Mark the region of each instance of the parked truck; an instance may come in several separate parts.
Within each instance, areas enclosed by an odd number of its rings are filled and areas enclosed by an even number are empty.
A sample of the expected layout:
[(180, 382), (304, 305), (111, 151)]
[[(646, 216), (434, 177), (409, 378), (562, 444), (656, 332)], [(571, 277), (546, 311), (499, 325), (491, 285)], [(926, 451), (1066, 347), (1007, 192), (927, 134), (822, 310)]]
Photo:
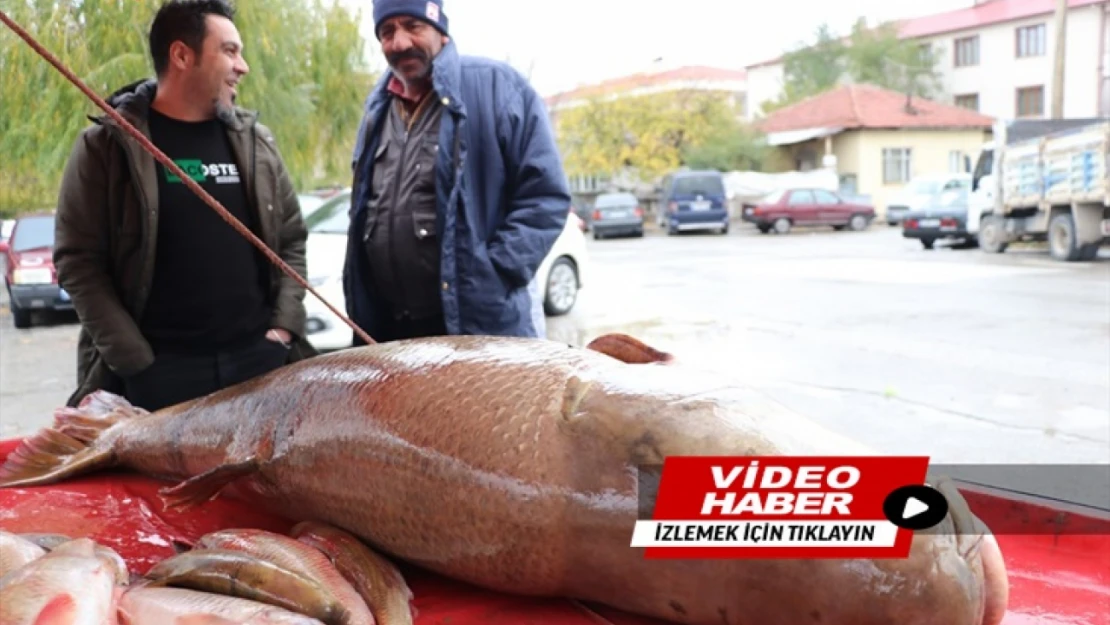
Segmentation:
[(983, 146), (972, 175), (972, 189), (968, 213), (968, 231), (977, 237), (980, 249), (990, 253), (1003, 253), (1011, 243), (1018, 241), (1047, 241), (1051, 257), (1065, 261), (1089, 261), (1096, 257), (1101, 246), (1110, 240), (1110, 118), (1088, 119), (1022, 120), (1001, 122), (994, 125), (993, 140)]

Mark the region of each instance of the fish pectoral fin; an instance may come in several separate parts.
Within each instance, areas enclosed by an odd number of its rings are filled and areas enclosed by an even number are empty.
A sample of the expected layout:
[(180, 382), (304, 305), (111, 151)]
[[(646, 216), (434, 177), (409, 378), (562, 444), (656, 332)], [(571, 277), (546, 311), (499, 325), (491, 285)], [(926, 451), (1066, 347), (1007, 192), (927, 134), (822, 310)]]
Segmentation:
[(651, 364), (656, 363), (669, 364), (673, 363), (675, 359), (673, 355), (650, 346), (638, 339), (623, 333), (610, 333), (599, 336), (589, 343), (585, 348), (605, 354), (627, 364)]
[(218, 466), (171, 487), (160, 489), (158, 493), (163, 502), (163, 506), (165, 510), (176, 508), (186, 509), (213, 499), (227, 486), (238, 479), (252, 474), (258, 471), (260, 464), (257, 458), (252, 457), (248, 460), (237, 463)]

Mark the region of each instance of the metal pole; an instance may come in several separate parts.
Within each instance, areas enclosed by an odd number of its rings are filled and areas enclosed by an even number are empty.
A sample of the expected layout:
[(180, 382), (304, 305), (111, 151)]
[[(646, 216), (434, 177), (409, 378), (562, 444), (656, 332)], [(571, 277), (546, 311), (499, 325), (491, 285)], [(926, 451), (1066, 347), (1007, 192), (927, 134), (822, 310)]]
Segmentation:
[(1055, 47), (1054, 56), (1051, 113), (1051, 119), (1059, 119), (1063, 118), (1066, 35), (1066, 26), (1067, 0), (1057, 0), (1054, 18), (1054, 37)]

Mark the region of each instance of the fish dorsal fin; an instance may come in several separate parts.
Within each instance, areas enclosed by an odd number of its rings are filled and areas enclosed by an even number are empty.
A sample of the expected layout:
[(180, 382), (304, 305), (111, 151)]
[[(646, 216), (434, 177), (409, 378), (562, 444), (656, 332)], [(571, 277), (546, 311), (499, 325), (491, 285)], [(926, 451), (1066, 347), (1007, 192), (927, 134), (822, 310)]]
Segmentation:
[(674, 362), (674, 356), (650, 346), (638, 339), (623, 333), (607, 333), (596, 338), (588, 344), (585, 348), (605, 354), (627, 364), (670, 364)]

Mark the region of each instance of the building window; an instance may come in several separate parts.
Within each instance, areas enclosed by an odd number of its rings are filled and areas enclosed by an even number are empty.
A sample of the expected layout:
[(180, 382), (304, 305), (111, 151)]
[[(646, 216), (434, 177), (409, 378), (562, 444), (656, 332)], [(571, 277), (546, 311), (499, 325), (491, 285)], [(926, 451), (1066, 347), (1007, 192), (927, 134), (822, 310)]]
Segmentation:
[(1046, 52), (1046, 31), (1045, 24), (1018, 28), (1015, 32), (1015, 44), (1016, 48), (1015, 53), (1017, 58), (1029, 57), (1044, 56)]
[(896, 184), (908, 182), (911, 177), (911, 158), (912, 152), (910, 148), (884, 148), (882, 152), (883, 160), (883, 180), (884, 184)]
[(1043, 86), (1018, 88), (1016, 94), (1016, 113), (1017, 117), (1041, 117), (1044, 113), (1044, 90)]
[(978, 65), (980, 60), (979, 49), (979, 35), (964, 38), (956, 39), (954, 45), (954, 51), (955, 55), (954, 62), (955, 67), (973, 66)]
[(952, 150), (949, 154), (949, 173), (968, 173), (965, 168), (964, 153), (959, 150)]
[(979, 111), (979, 94), (967, 94), (957, 95), (955, 98), (955, 105), (975, 111)]

